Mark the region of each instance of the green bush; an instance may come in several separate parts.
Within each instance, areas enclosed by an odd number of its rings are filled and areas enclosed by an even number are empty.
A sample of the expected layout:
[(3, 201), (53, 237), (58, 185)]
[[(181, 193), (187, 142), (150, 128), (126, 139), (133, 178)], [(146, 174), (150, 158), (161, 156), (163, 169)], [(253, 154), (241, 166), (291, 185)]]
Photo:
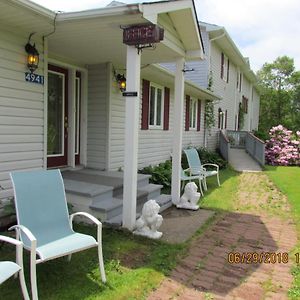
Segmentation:
[(160, 184), (164, 186), (164, 188), (170, 188), (171, 186), (172, 165), (171, 160), (168, 160), (156, 166), (149, 166), (139, 170), (139, 173), (143, 174), (147, 174), (151, 175), (150, 182), (156, 184)]
[(253, 132), (253, 133), (255, 136), (263, 141), (265, 141), (269, 139), (269, 133), (261, 130), (256, 130), (254, 131)]

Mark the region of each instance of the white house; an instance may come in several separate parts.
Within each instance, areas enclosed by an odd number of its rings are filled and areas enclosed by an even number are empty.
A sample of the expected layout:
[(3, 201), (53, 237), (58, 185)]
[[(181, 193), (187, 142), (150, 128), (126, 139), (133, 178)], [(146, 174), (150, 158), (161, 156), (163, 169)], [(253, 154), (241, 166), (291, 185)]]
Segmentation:
[[(56, 167), (63, 168), (74, 168), (78, 165), (103, 170), (124, 169), (123, 225), (131, 230), (135, 220), (136, 207), (137, 167), (158, 163), (169, 158), (172, 151), (172, 200), (176, 201), (180, 194), (180, 164), (182, 147), (189, 144), (204, 145), (204, 101), (219, 99), (215, 94), (184, 78), (185, 61), (204, 59), (203, 44), (193, 1), (189, 0), (110, 6), (104, 8), (71, 13), (56, 13), (27, 0), (0, 1), (0, 186), (0, 200), (12, 196), (12, 187), (9, 178), (9, 171)], [(149, 49), (137, 49), (135, 45), (124, 45), (122, 36), (124, 28), (142, 25), (157, 25), (164, 30), (164, 38)], [(39, 64), (33, 75), (28, 71), (25, 44), (34, 45), (39, 54)], [(123, 97), (118, 85), (118, 74), (127, 76), (127, 90), (133, 94)], [(176, 62), (175, 73), (168, 72), (157, 63)]]
[[(188, 62), (186, 66), (190, 71), (186, 73), (186, 78), (204, 88), (208, 88), (216, 94), (220, 96), (221, 100), (215, 102), (214, 106), (215, 120), (215, 125), (208, 133), (206, 130), (205, 146), (211, 149), (216, 149), (218, 141), (218, 134), (220, 129), (252, 131), (258, 129), (259, 113), (259, 96), (256, 85), (257, 79), (250, 67), (249, 60), (243, 56), (230, 36), (224, 27), (216, 25), (200, 22), (201, 35), (203, 42), (205, 54), (205, 60)], [(174, 64), (165, 64), (164, 66), (171, 70), (174, 70)], [(241, 121), (241, 115), (243, 115), (244, 122)]]

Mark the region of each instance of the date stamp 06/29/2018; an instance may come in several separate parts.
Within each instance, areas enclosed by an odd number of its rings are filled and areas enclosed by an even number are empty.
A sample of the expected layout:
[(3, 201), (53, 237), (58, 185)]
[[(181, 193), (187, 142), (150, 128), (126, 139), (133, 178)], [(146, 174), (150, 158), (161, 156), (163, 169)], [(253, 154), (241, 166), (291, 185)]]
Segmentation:
[[(277, 252), (279, 253), (273, 252), (232, 252), (228, 253), (228, 263), (233, 264), (242, 264), (240, 263), (249, 264), (262, 264), (260, 263), (269, 264), (277, 264), (275, 263), (283, 264), (287, 264), (289, 260), (289, 254), (286, 252)], [(300, 253), (295, 253), (295, 260), (298, 265), (300, 262)]]

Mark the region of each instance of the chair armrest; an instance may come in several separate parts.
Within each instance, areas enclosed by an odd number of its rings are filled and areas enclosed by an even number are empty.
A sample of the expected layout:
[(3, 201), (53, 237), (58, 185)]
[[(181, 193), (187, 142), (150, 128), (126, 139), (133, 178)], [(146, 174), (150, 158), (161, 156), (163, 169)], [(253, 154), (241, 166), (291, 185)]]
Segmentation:
[(90, 214), (85, 212), (76, 212), (69, 216), (70, 220), (70, 224), (71, 223), (73, 222), (73, 218), (78, 215), (84, 216), (85, 217), (89, 219), (98, 226), (103, 224), (99, 221), (99, 220)]
[(17, 239), (19, 239), (19, 236), (20, 232), (23, 232), (30, 241), (32, 244), (32, 242), (36, 242), (36, 238), (35, 237), (29, 229), (23, 225), (15, 225), (11, 227), (7, 230), (11, 231), (12, 230), (16, 230), (17, 234)]
[(207, 163), (202, 165), (205, 166), (212, 166), (217, 168), (217, 170), (219, 170), (219, 166), (217, 164)]
[(5, 236), (1, 235), (0, 236), (0, 240), (14, 245), (19, 246), (21, 245), (22, 247), (22, 242), (10, 237)]

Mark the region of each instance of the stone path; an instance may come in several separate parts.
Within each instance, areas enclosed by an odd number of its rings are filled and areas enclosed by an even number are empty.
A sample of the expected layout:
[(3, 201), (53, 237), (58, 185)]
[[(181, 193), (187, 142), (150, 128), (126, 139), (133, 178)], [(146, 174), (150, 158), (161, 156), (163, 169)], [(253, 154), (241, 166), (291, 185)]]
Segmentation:
[[(287, 299), (287, 292), (292, 282), (292, 277), (290, 273), (291, 261), (290, 256), (288, 263), (278, 262), (286, 259), (285, 253), (289, 252), (295, 245), (297, 241), (295, 225), (288, 219), (261, 212), (254, 212), (250, 209), (251, 213), (243, 212), (230, 212), (222, 214), (201, 236), (193, 240), (187, 256), (178, 264), (169, 277), (162, 282), (159, 288), (149, 296), (147, 300), (157, 300), (176, 299), (180, 300), (205, 299), (243, 299), (247, 300), (266, 299)], [(244, 179), (249, 180), (249, 176), (253, 178), (258, 175), (247, 174)], [(255, 187), (248, 194), (250, 200)], [(247, 197), (244, 192), (238, 197)], [(227, 259), (236, 260), (235, 264)], [(260, 181), (268, 181), (262, 177)], [(282, 202), (286, 201), (282, 195)], [(266, 252), (275, 254), (270, 256)]]

